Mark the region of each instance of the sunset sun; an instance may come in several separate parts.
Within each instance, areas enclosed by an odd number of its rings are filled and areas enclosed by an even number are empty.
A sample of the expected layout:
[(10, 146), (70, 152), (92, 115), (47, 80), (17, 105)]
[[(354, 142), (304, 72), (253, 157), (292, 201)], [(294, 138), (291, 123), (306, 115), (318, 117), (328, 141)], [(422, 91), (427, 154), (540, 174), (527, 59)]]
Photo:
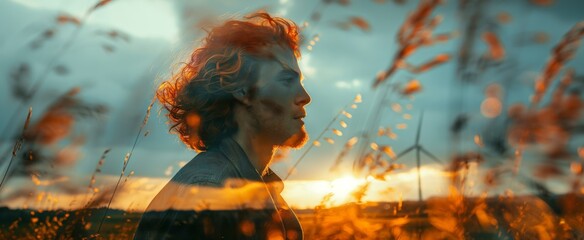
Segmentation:
[(364, 179), (358, 179), (348, 175), (346, 175), (335, 179), (329, 182), (328, 186), (325, 187), (327, 188), (322, 191), (333, 193), (333, 199), (340, 201), (345, 202), (349, 200), (352, 192), (354, 191), (360, 186), (367, 181)]

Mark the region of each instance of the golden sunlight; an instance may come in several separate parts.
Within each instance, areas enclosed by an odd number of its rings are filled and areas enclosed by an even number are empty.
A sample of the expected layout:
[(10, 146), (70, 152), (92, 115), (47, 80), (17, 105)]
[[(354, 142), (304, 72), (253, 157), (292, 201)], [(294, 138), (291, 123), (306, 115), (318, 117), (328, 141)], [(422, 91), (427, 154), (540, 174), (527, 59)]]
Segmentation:
[[(370, 183), (367, 193), (362, 200), (365, 201), (398, 201), (401, 194), (403, 199), (417, 199), (417, 170), (414, 168), (406, 171), (396, 172), (387, 176), (385, 181), (376, 179), (372, 176), (357, 178), (353, 177), (350, 173), (345, 173), (331, 180), (292, 180), (286, 182), (284, 190), (282, 194), (291, 206), (297, 209), (312, 208), (320, 204), (324, 196), (329, 193), (334, 193), (327, 206), (338, 206), (355, 200), (352, 193), (368, 182)], [(444, 195), (448, 191), (442, 186), (447, 186), (447, 176), (438, 166), (426, 165), (421, 168), (423, 192), (425, 197)]]
[(351, 176), (345, 176), (336, 179), (332, 181), (331, 180), (330, 187), (328, 191), (328, 192), (332, 192), (336, 198), (338, 200), (342, 199), (348, 201), (352, 192), (358, 188), (358, 187), (366, 182), (364, 179), (357, 179)]

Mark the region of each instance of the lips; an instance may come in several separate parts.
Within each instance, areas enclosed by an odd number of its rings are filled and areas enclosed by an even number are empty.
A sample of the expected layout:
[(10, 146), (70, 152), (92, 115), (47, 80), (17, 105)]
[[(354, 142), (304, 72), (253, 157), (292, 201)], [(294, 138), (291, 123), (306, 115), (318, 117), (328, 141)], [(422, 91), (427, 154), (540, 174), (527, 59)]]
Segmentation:
[(301, 118), (297, 118), (299, 119), (295, 119), (299, 121), (301, 125), (304, 125), (305, 124), (303, 120)]
[(304, 113), (302, 113), (295, 115), (294, 119), (298, 119), (305, 118), (306, 117), (306, 113), (302, 112)]
[(306, 117), (306, 114), (304, 113), (300, 113), (302, 114), (298, 114), (293, 118), (296, 120), (298, 120), (301, 125), (304, 125), (304, 121), (302, 119)]

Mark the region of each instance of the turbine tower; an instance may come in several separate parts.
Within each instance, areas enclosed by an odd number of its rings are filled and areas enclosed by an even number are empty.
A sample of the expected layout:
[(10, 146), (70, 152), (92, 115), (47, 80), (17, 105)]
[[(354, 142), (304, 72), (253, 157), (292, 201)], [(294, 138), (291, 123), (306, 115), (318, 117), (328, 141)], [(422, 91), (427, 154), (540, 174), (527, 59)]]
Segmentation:
[(443, 165), (443, 163), (435, 156), (426, 149), (420, 144), (420, 138), (424, 114), (422, 110), (420, 117), (418, 126), (414, 145), (409, 147), (405, 150), (398, 154), (394, 160), (395, 161), (406, 154), (414, 150), (416, 151), (416, 157), (418, 185), (418, 190), (419, 202), (423, 201), (422, 200), (421, 176), (420, 168), (421, 164), (420, 154), (423, 153), (431, 159)]

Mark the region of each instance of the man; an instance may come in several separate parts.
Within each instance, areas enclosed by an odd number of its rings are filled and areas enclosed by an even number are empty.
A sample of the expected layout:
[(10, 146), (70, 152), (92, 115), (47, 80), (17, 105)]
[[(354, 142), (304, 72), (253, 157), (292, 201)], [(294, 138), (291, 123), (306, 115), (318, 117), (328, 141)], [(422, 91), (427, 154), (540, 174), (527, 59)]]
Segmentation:
[(298, 28), (293, 22), (258, 12), (242, 21), (232, 20), (210, 30), (201, 47), (193, 52), (190, 60), (179, 73), (161, 85), (157, 91), (157, 97), (168, 112), (171, 128), (187, 146), (201, 152), (178, 172), (151, 202), (139, 225), (134, 239), (303, 239), (303, 233), (297, 217), (280, 195), (283, 188), (282, 180), (269, 168), (275, 150), (279, 148), (299, 148), (305, 144), (308, 137), (302, 119), (307, 115), (304, 108), (311, 100), (303, 86), (297, 59), (300, 55)]

